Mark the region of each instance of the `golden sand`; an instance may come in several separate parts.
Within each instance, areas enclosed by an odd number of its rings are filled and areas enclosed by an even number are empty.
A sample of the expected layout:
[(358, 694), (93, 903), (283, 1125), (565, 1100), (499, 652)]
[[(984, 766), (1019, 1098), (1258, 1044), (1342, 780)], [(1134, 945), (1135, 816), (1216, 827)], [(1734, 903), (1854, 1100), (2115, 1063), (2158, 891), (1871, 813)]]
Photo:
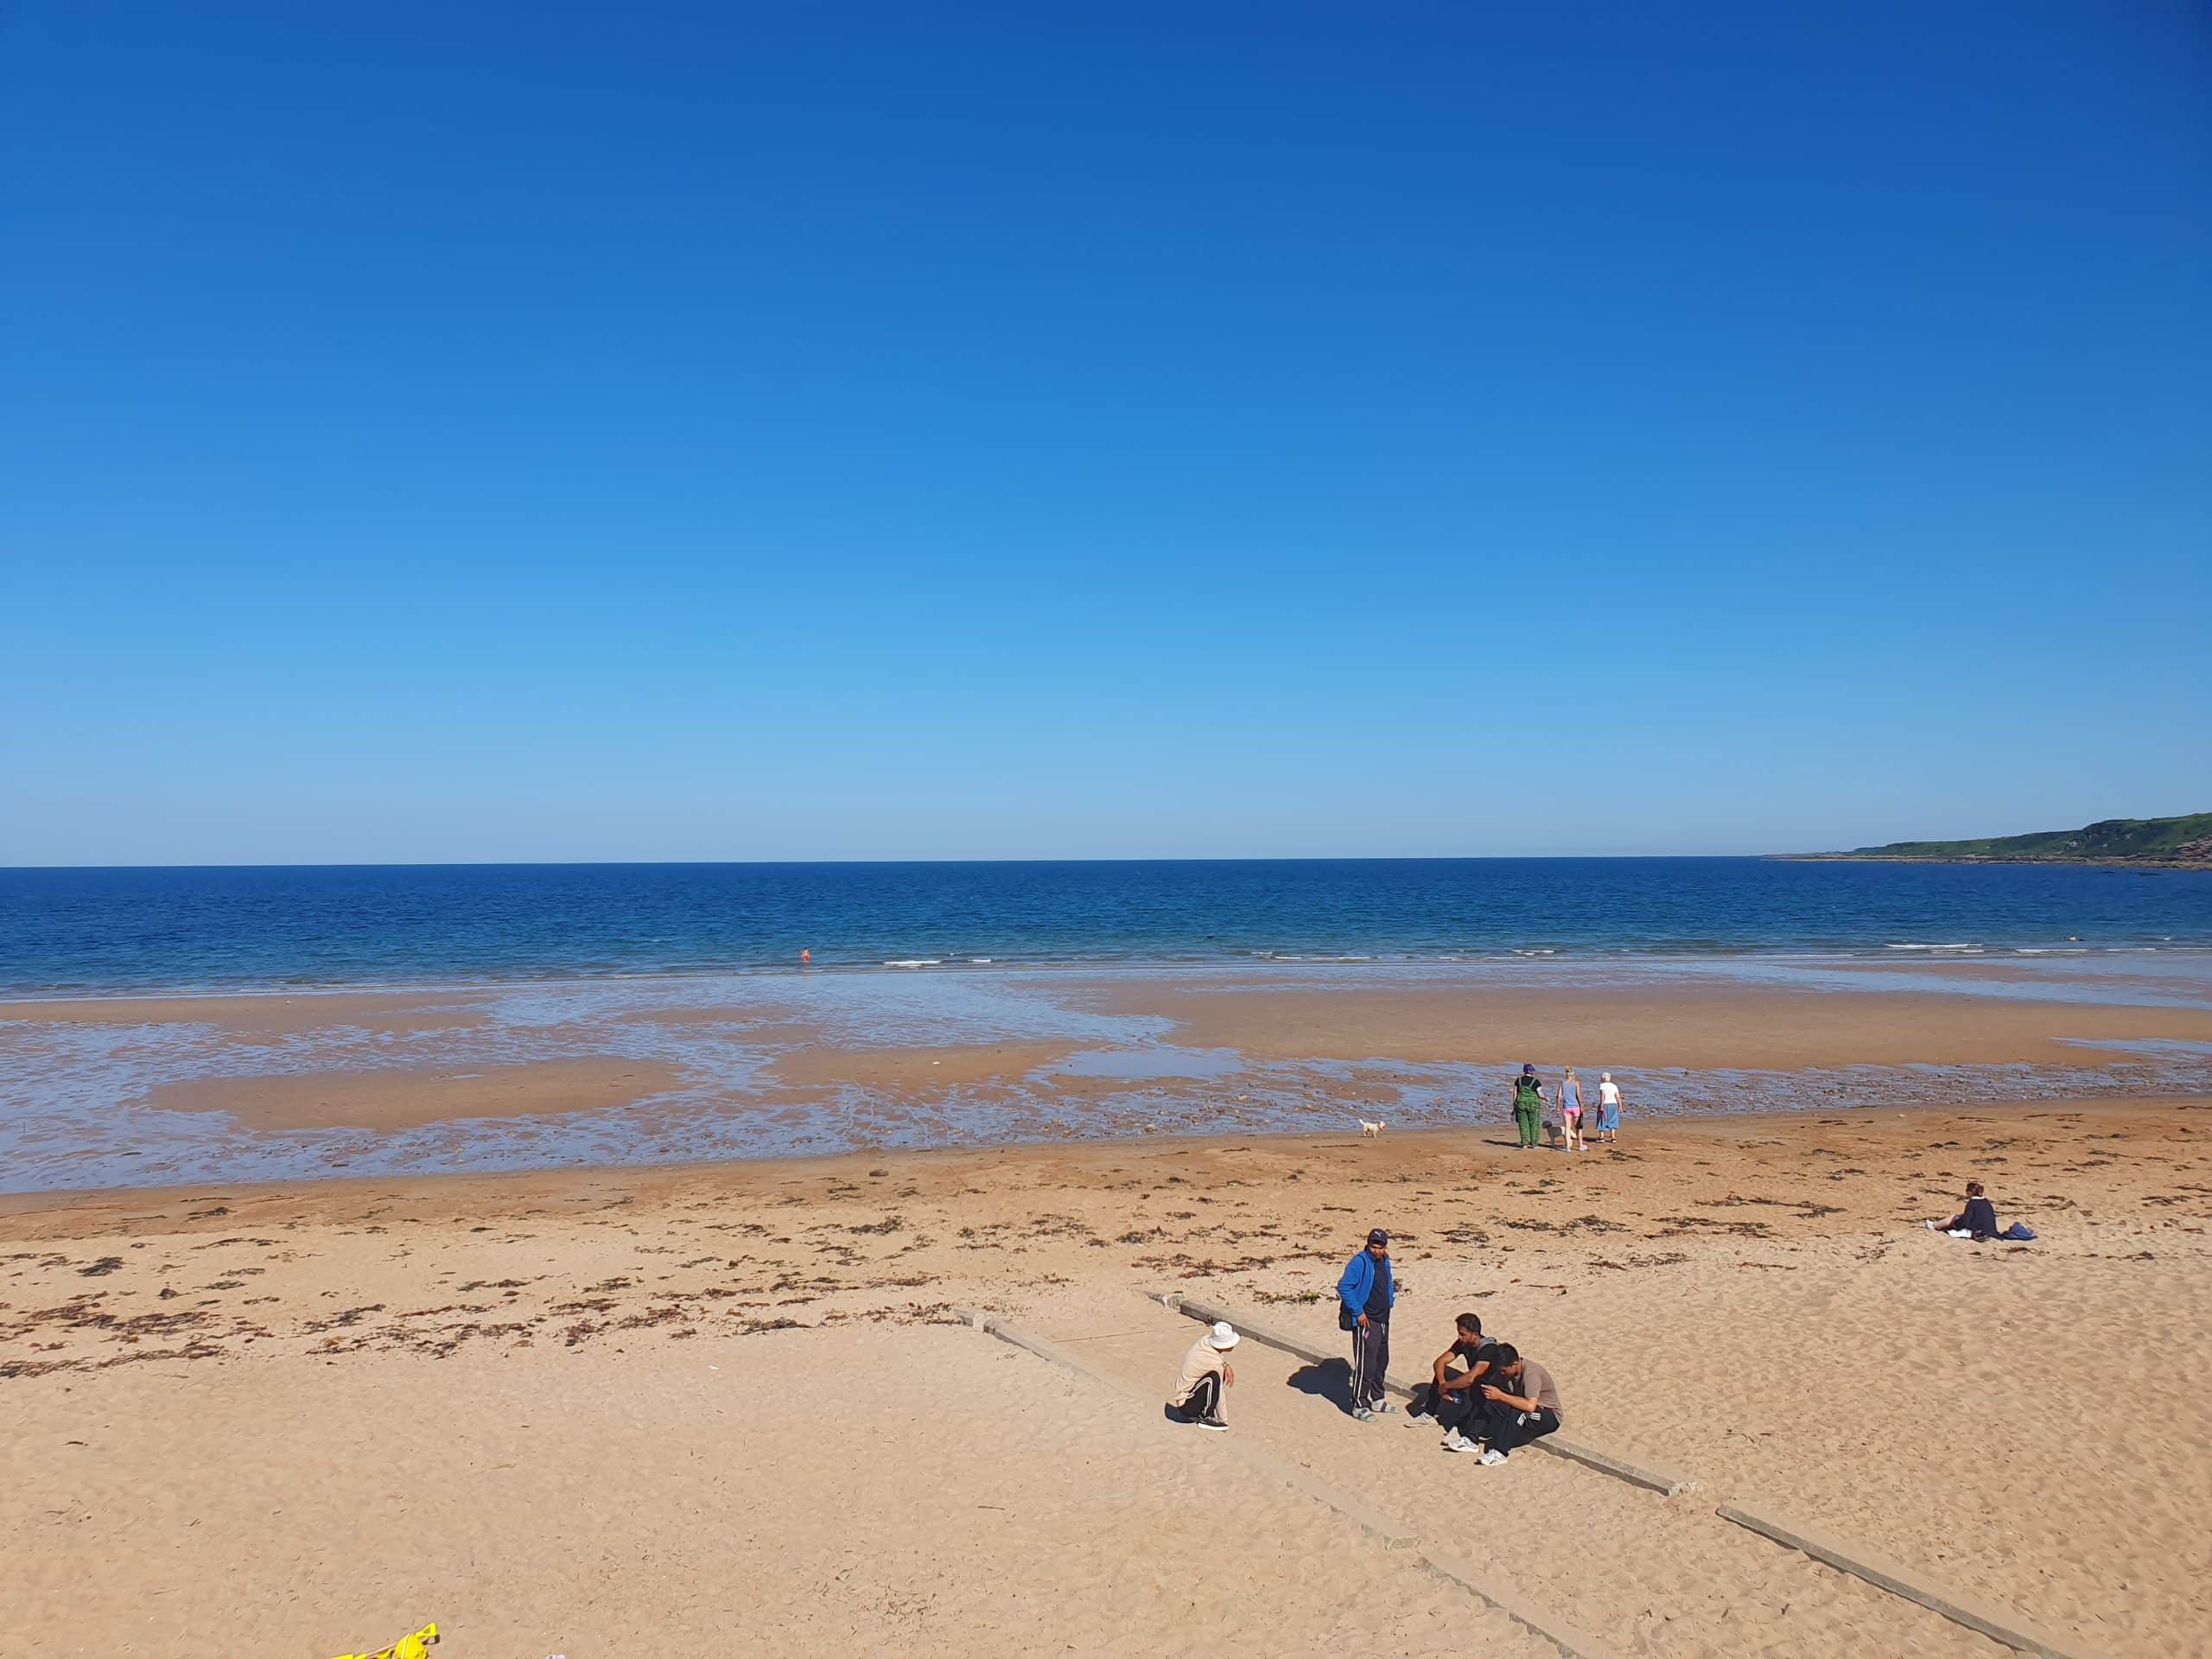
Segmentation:
[[(1575, 1435), (1693, 1474), (1703, 1489), (1669, 1501), (1528, 1452), (1494, 1470), (1440, 1452), (1427, 1427), (1351, 1424), (1330, 1397), (1332, 1379), (1247, 1344), (1229, 1405), (1233, 1436), (1310, 1468), (1629, 1655), (1995, 1654), (1980, 1638), (1715, 1521), (1713, 1504), (1747, 1495), (1993, 1598), (2100, 1652), (2183, 1659), (2212, 1625), (2212, 1492), (2211, 1101), (1633, 1123), (1618, 1154), (1521, 1153), (1499, 1131), (1116, 1144), (698, 1168), (15, 1198), (0, 1217), (1, 1650), (327, 1656), (439, 1619), (451, 1654), (1218, 1652), (1226, 1644), (1291, 1654), (1527, 1652), (1489, 1613), (1160, 1413), (1166, 1369), (1191, 1333), (1136, 1293), (1182, 1287), (1336, 1341), (1327, 1294), (1369, 1224), (1396, 1233), (1398, 1369), (1417, 1371), (1465, 1306), (1553, 1369)], [(1117, 1394), (945, 1323), (963, 1303), (1014, 1316), (1130, 1382)], [(1974, 1246), (1922, 1231), (1973, 1176), (2043, 1235), (2035, 1247)]]

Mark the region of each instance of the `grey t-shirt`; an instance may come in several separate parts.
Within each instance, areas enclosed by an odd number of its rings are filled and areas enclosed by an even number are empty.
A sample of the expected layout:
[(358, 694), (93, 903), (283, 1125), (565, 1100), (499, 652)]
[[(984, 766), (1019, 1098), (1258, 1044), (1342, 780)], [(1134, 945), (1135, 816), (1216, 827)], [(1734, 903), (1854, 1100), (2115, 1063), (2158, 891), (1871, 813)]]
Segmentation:
[(1535, 1362), (1523, 1360), (1522, 1376), (1513, 1382), (1497, 1384), (1517, 1396), (1534, 1400), (1540, 1408), (1548, 1408), (1563, 1421), (1558, 1394), (1553, 1378), (1546, 1368)]

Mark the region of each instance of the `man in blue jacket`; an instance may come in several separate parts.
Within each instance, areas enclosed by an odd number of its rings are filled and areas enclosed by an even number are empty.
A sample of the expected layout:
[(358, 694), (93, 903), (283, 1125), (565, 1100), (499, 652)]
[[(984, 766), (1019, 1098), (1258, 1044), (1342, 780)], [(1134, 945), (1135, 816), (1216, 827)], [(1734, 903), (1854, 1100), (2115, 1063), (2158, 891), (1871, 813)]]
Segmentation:
[(1387, 1401), (1384, 1381), (1389, 1362), (1389, 1325), (1395, 1294), (1386, 1231), (1379, 1228), (1370, 1231), (1364, 1249), (1351, 1259), (1338, 1281), (1340, 1328), (1351, 1333), (1352, 1340), (1352, 1415), (1363, 1422), (1395, 1408)]

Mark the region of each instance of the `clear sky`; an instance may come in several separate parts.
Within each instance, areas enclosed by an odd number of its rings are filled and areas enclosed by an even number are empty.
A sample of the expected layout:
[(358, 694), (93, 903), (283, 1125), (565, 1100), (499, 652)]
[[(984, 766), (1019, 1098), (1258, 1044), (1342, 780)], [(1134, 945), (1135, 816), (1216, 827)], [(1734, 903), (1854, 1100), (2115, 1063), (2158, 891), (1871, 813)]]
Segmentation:
[(2212, 10), (2194, 0), (1789, 4), (993, 5), (137, 4), (16, 0), (0, 30), (0, 863), (1734, 851), (2038, 829), (2212, 805)]

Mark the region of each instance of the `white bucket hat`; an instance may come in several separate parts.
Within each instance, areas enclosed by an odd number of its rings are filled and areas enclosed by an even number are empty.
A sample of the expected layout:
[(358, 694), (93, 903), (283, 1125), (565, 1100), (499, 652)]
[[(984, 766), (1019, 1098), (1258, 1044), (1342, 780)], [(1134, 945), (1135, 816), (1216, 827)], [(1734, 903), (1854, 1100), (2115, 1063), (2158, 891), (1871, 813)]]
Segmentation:
[(1239, 1335), (1227, 1321), (1215, 1322), (1207, 1333), (1206, 1339), (1210, 1345), (1217, 1350), (1224, 1351), (1233, 1348), (1240, 1339)]

